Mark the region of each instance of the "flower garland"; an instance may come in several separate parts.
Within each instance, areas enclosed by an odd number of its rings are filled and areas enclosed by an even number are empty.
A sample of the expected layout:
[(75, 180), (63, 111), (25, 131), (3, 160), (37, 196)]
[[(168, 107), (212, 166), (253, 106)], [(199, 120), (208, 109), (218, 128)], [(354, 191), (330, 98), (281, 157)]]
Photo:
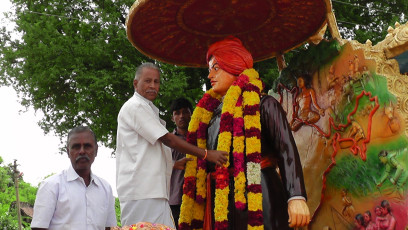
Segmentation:
[[(257, 72), (253, 69), (247, 69), (233, 83), (225, 96), (221, 114), (220, 131), (218, 141), (217, 150), (230, 152), (232, 146), (234, 177), (234, 192), (235, 208), (244, 210), (248, 202), (248, 229), (263, 229), (261, 178), (261, 169), (260, 165), (261, 157), (261, 131), (259, 107), (260, 99), (260, 93), (263, 88), (263, 84)], [(204, 161), (194, 156), (188, 155), (194, 161), (189, 161), (186, 166), (180, 220), (180, 229), (201, 229), (203, 224), (204, 210), (204, 201), (206, 197), (206, 165)], [(188, 130), (187, 141), (201, 148), (206, 148), (206, 135), (208, 124), (212, 117), (214, 111), (221, 102), (221, 96), (210, 90), (206, 92), (194, 111)], [(221, 167), (216, 167), (215, 175), (216, 181), (214, 218), (215, 216), (215, 229), (228, 229), (228, 218), (229, 170), (229, 160)], [(247, 182), (247, 200), (245, 196), (245, 186)], [(245, 167), (245, 157), (246, 159), (246, 178), (244, 171)]]
[[(192, 161), (187, 162), (184, 177), (183, 193), (182, 198), (181, 214), (179, 218), (179, 225), (181, 230), (194, 229), (199, 229), (203, 227), (204, 209), (204, 200), (206, 196), (206, 164), (205, 160), (199, 159), (195, 156), (187, 154), (186, 158), (192, 158)], [(208, 124), (212, 117), (214, 110), (218, 107), (221, 102), (221, 96), (217, 94), (210, 89), (204, 95), (197, 105), (192, 115), (188, 129), (187, 138), (186, 138), (189, 143), (196, 145), (201, 148), (206, 148), (206, 135)]]
[(247, 84), (243, 93), (243, 98), (244, 108), (243, 110), (245, 130), (245, 141), (247, 165), (247, 173), (248, 209), (248, 229), (253, 230), (251, 229), (258, 230), (263, 229), (262, 195), (261, 180), (261, 134), (260, 111), (260, 94), (263, 88), (263, 84), (259, 77), (257, 72), (254, 70), (252, 71), (256, 73), (248, 73), (249, 80), (249, 84)]
[(147, 222), (139, 222), (139, 223), (128, 226), (125, 226), (121, 228), (119, 227), (115, 227), (111, 229), (115, 230), (176, 230), (176, 229), (166, 226), (167, 225), (153, 223)]

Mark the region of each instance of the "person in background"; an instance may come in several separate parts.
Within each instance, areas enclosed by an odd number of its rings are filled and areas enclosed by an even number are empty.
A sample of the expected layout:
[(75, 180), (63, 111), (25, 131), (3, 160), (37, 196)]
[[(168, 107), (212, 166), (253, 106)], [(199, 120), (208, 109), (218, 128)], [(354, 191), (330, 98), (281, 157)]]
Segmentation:
[[(180, 212), (180, 208), (182, 200), (182, 191), (184, 180), (184, 171), (186, 162), (193, 160), (190, 158), (185, 158), (186, 155), (172, 148), (172, 154), (173, 162), (175, 162), (172, 173), (171, 177), (169, 202), (175, 222), (177, 229), (178, 225), (178, 221)], [(172, 113), (172, 121), (176, 124), (176, 128), (174, 129), (173, 134), (185, 140), (188, 130), (188, 126), (191, 119), (191, 115), (193, 110), (192, 105), (187, 99), (183, 98), (179, 98), (174, 100), (170, 108), (170, 112)]]
[(154, 63), (143, 63), (137, 69), (133, 83), (135, 93), (122, 107), (118, 115), (117, 141), (116, 148), (116, 173), (117, 189), (121, 210), (121, 221), (123, 226), (128, 226), (141, 222), (148, 222), (162, 224), (175, 228), (168, 201), (170, 185), (170, 180), (173, 164), (170, 147), (180, 152), (192, 154), (202, 159), (221, 165), (227, 161), (227, 152), (203, 149), (199, 148), (168, 132), (165, 126), (165, 122), (159, 117), (159, 110), (153, 103), (158, 94), (160, 86), (160, 70)]
[(34, 213), (31, 225), (31, 229), (84, 229), (99, 230), (108, 229), (117, 225), (115, 210), (115, 200), (113, 196), (111, 186), (103, 179), (98, 177), (91, 172), (91, 167), (97, 155), (98, 147), (96, 137), (92, 130), (88, 127), (83, 126), (79, 126), (74, 128), (69, 132), (67, 140), (67, 151), (71, 164), (69, 168), (44, 180), (41, 184), (38, 190), (34, 206)]

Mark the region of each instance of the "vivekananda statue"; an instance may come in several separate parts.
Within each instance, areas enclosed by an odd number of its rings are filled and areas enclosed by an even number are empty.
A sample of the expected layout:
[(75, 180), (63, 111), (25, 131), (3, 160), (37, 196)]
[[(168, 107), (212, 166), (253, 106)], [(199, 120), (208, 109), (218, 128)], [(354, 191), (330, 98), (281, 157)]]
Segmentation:
[(192, 116), (186, 140), (203, 148), (212, 150), (216, 149), (229, 152), (229, 160), (222, 168), (202, 159), (191, 156), (194, 160), (187, 163), (184, 182), (182, 203), (179, 224), (179, 229), (192, 229), (196, 228), (213, 229), (274, 229), (279, 230), (305, 226), (310, 222), (310, 214), (306, 202), (306, 195), (301, 164), (298, 151), (287, 120), (286, 115), (279, 102), (270, 95), (262, 96), (263, 84), (258, 74), (253, 68), (253, 60), (250, 53), (238, 38), (230, 36), (223, 40), (216, 42), (209, 47), (207, 54), (209, 73), (208, 77), (211, 82), (212, 88), (206, 92), (198, 104)]

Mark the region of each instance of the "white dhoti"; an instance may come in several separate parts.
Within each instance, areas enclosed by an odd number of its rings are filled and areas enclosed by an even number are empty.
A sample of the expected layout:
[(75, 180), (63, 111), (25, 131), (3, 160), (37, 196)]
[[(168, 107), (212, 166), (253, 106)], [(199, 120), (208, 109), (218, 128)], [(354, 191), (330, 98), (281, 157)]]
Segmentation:
[(121, 222), (122, 226), (129, 226), (136, 223), (141, 222), (148, 222), (166, 225), (166, 226), (170, 227), (175, 228), (175, 226), (170, 207), (167, 199), (161, 198), (156, 198), (152, 199), (134, 200), (120, 202), (121, 212)]

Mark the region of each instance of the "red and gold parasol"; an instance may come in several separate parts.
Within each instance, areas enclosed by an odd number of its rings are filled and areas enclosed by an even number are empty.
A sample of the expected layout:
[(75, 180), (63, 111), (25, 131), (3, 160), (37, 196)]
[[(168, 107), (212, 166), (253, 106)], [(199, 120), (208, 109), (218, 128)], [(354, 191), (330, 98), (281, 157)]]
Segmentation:
[(229, 35), (233, 35), (242, 40), (245, 46), (252, 54), (255, 61), (260, 61), (288, 51), (302, 44), (310, 37), (315, 34), (325, 25), (327, 12), (331, 7), (327, 0), (137, 0), (131, 8), (127, 20), (127, 35), (132, 44), (142, 53), (150, 57), (164, 62), (182, 66), (206, 67), (205, 55), (209, 45), (224, 38)]

